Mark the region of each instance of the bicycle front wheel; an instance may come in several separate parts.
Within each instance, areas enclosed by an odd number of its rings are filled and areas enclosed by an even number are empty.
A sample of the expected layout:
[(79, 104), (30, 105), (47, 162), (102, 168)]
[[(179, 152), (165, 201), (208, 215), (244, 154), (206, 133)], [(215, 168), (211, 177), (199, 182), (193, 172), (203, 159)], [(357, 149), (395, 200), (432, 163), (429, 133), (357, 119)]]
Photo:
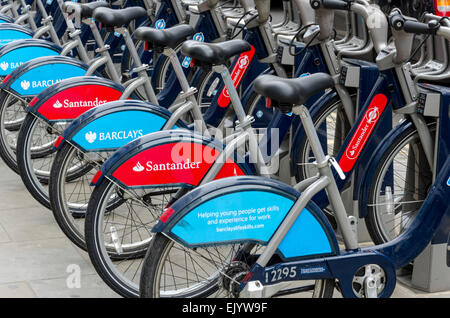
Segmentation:
[(381, 159), (376, 164), (375, 172), (370, 182), (368, 202), (362, 204), (367, 204), (368, 212), (365, 221), (370, 235), (375, 244), (381, 244), (393, 240), (406, 230), (412, 223), (416, 217), (423, 203), (432, 184), (432, 173), (425, 155), (417, 130), (412, 126), (402, 133), (391, 143)]

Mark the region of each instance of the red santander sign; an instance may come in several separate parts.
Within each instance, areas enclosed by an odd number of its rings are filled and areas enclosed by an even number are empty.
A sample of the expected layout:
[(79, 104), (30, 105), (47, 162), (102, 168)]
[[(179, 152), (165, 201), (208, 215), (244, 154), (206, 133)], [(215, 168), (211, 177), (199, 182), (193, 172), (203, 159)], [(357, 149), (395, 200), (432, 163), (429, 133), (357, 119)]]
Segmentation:
[(110, 87), (99, 85), (84, 85), (69, 88), (57, 93), (44, 102), (38, 109), (38, 113), (39, 113), (49, 120), (69, 120), (74, 119), (86, 111), (92, 108), (108, 102), (118, 100), (122, 94), (122, 92)]
[(342, 168), (343, 172), (349, 172), (353, 167), (361, 152), (379, 120), (387, 104), (387, 97), (382, 94), (377, 94), (373, 99), (364, 116), (354, 134), (351, 140), (342, 157), (339, 162), (340, 167)]
[[(214, 163), (220, 152), (215, 149), (202, 144), (181, 142), (175, 142), (156, 146), (143, 151), (124, 162), (112, 175), (115, 178), (128, 187), (140, 187), (170, 184), (184, 184), (197, 186)], [(244, 173), (237, 164), (230, 159), (228, 159), (215, 179), (219, 179), (227, 177), (244, 175)]]

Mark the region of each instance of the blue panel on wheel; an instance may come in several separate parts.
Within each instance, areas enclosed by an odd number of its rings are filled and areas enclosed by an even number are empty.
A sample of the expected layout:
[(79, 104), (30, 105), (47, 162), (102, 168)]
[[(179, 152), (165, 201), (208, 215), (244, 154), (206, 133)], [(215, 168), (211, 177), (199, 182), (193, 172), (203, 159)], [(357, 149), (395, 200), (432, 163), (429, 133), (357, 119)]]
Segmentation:
[(76, 143), (86, 150), (107, 150), (116, 149), (124, 145), (133, 140), (153, 132), (158, 131), (163, 127), (167, 120), (166, 118), (154, 113), (142, 111), (119, 111), (121, 112), (112, 113), (98, 118), (94, 120), (81, 129), (72, 139)]
[(86, 72), (86, 70), (77, 65), (58, 63), (52, 63), (39, 66), (28, 71), (18, 78), (14, 82), (11, 86), (11, 88), (21, 95), (29, 95), (33, 96), (38, 94), (44, 89), (65, 79), (79, 76), (83, 76)]
[(296, 221), (287, 234), (280, 245), (279, 250), (285, 258), (302, 257), (302, 256), (326, 254), (331, 253), (332, 250), (329, 239), (324, 231), (323, 227), (317, 220), (311, 212), (306, 209), (303, 209)]
[(2, 29), (4, 30), (0, 30), (0, 46), (3, 46), (15, 40), (24, 39), (28, 39), (32, 38), (32, 36), (26, 33), (16, 30)]
[(196, 207), (186, 215), (172, 228), (171, 232), (182, 240), (191, 245), (233, 241), (238, 240), (250, 240), (259, 241), (265, 243), (270, 239), (291, 208), (294, 202), (293, 200), (274, 193), (262, 191), (243, 191), (223, 195), (210, 200)]
[(46, 56), (56, 56), (60, 53), (50, 48), (33, 46), (31, 47), (24, 47), (13, 50), (5, 54), (0, 57), (0, 76), (4, 76), (7, 75), (16, 68), (24, 63), (29, 61), (34, 58)]

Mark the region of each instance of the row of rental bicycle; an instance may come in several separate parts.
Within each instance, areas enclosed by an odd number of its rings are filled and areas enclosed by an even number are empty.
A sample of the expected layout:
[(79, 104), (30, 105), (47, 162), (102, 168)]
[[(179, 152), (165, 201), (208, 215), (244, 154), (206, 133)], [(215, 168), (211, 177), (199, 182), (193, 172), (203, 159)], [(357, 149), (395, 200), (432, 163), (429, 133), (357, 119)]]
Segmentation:
[[(369, 0), (283, 0), (283, 12), (274, 18), (270, 0), (219, 1), (215, 0), (131, 0), (112, 2), (64, 2), (60, 0), (5, 0), (0, 7), (0, 155), (7, 166), (19, 174), (30, 194), (53, 214), (62, 231), (78, 247), (87, 251), (96, 271), (109, 287), (123, 297), (332, 297), (390, 297), (395, 289), (397, 270), (411, 265), (450, 217), (450, 128), (450, 65), (449, 61), (450, 19), (427, 12), (419, 19), (408, 17), (395, 7), (388, 15)], [(362, 225), (366, 228), (372, 243), (360, 246)]]

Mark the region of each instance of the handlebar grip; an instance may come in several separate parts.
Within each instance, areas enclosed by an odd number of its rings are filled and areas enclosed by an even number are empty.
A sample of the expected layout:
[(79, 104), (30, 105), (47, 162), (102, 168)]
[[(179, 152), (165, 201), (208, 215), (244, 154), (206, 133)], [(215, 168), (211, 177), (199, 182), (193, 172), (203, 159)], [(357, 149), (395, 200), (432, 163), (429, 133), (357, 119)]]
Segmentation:
[(389, 22), (392, 28), (393, 28), (398, 31), (403, 30), (405, 22), (405, 20), (403, 16), (399, 14), (395, 14), (389, 18)]
[(398, 31), (402, 30), (408, 33), (421, 34), (436, 34), (436, 32), (440, 27), (440, 23), (436, 20), (432, 20), (427, 23), (423, 23), (415, 21), (407, 20), (405, 18), (402, 14), (396, 13), (389, 17), (389, 22), (392, 28)]
[(349, 2), (342, 0), (310, 0), (310, 3), (313, 9), (320, 9), (321, 7), (326, 9), (337, 10), (350, 10), (350, 8), (351, 2)]
[(436, 32), (439, 28), (440, 26), (439, 22), (433, 20), (428, 23), (429, 24), (411, 21), (405, 21), (404, 26), (403, 28), (405, 32), (419, 34), (436, 34)]

